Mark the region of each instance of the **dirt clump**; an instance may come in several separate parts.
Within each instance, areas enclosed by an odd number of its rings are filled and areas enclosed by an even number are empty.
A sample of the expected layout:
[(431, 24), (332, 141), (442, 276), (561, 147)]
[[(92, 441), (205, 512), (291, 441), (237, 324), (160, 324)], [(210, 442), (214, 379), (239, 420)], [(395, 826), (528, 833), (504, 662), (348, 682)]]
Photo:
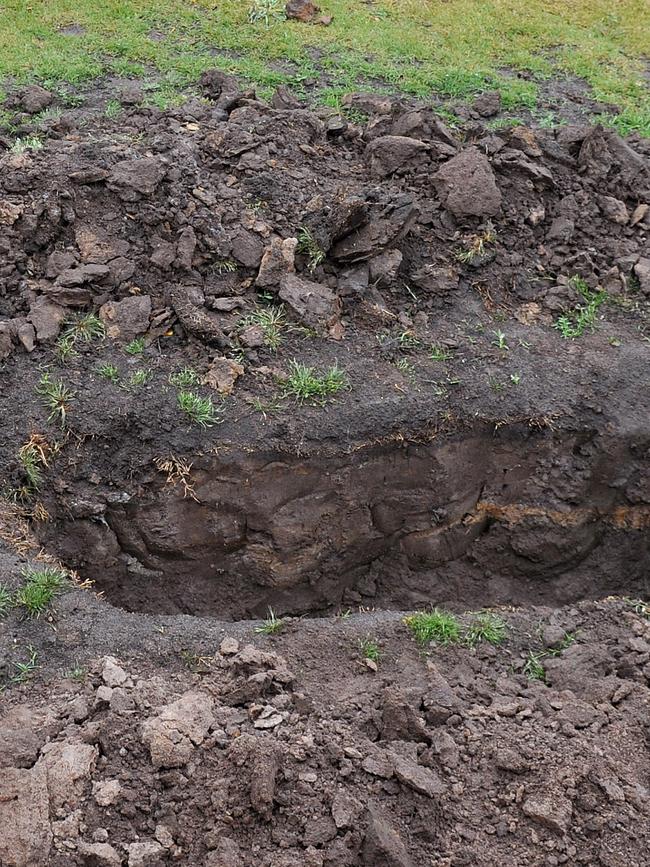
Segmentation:
[[(133, 864), (354, 865), (471, 864), (572, 864), (644, 863), (649, 802), (644, 777), (647, 750), (644, 709), (648, 699), (648, 621), (628, 603), (611, 600), (562, 609), (500, 611), (507, 632), (502, 643), (417, 648), (399, 615), (358, 615), (323, 626), (316, 621), (290, 622), (279, 635), (250, 642), (251, 624), (239, 624), (221, 640), (207, 639), (210, 621), (184, 623), (184, 656), (193, 674), (183, 667), (172, 642), (141, 619), (135, 633), (119, 638), (118, 616), (101, 603), (107, 639), (120, 648), (120, 656), (91, 660), (76, 682), (60, 678), (11, 692), (2, 712), (2, 731), (12, 733), (3, 755), (0, 808), (4, 831), (0, 845), (2, 862), (13, 867), (32, 865)], [(376, 674), (361, 663), (358, 641), (373, 635), (382, 649)], [(562, 634), (561, 646), (552, 653), (532, 634), (541, 625), (550, 637)], [(68, 614), (60, 613), (59, 625), (65, 632)], [(182, 624), (166, 620), (170, 635)]]

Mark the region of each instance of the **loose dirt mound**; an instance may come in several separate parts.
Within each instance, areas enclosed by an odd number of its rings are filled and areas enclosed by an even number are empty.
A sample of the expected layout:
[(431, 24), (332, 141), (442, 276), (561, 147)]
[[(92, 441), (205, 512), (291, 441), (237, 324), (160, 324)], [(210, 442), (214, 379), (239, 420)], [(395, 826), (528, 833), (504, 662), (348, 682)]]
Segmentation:
[[(3, 776), (0, 780), (0, 860), (6, 865), (158, 865), (177, 863), (210, 867), (317, 865), (486, 865), (643, 865), (648, 845), (647, 719), (650, 643), (648, 620), (626, 603), (609, 601), (556, 610), (503, 611), (509, 634), (504, 644), (438, 648), (423, 656), (398, 617), (384, 614), (332, 621), (292, 623), (277, 638), (252, 640), (250, 625), (236, 627), (225, 637), (207, 623), (186, 619), (181, 647), (185, 660), (199, 673), (190, 676), (169, 653), (178, 640), (180, 623), (170, 620), (156, 632), (150, 619), (140, 616), (127, 637), (105, 616), (101, 635), (128, 664), (106, 655), (87, 674), (77, 666), (77, 683), (56, 681), (41, 699), (32, 689), (25, 703), (6, 706), (1, 720)], [(368, 669), (358, 642), (379, 636), (381, 652), (377, 674)], [(61, 629), (84, 623), (73, 603), (62, 602)]]

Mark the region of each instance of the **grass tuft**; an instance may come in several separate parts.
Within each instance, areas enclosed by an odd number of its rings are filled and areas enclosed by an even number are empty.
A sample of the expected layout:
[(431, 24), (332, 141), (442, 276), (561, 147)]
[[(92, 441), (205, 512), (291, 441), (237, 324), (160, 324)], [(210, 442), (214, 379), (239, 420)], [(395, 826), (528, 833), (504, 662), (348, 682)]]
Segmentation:
[(178, 405), (182, 412), (186, 414), (191, 421), (205, 428), (210, 427), (217, 423), (221, 420), (215, 407), (210, 397), (202, 397), (193, 392), (187, 391), (181, 391), (177, 396)]
[(461, 626), (459, 621), (453, 613), (437, 608), (427, 612), (420, 612), (406, 617), (404, 621), (419, 645), (426, 646), (433, 642), (444, 645), (460, 642), (461, 635)]
[(311, 231), (307, 227), (303, 227), (299, 230), (297, 252), (306, 256), (308, 264), (308, 269), (312, 274), (316, 269), (325, 259), (325, 254), (319, 245)]
[(289, 365), (290, 371), (283, 384), (282, 398), (292, 397), (300, 403), (311, 402), (322, 404), (328, 398), (348, 387), (348, 381), (344, 372), (336, 364), (320, 374), (314, 368), (298, 362), (294, 359)]
[(284, 627), (286, 623), (286, 618), (277, 618), (272, 608), (268, 607), (269, 615), (262, 625), (254, 629), (255, 634), (261, 634), (270, 635), (279, 633)]
[(381, 651), (380, 645), (376, 639), (370, 636), (367, 636), (359, 641), (359, 649), (363, 660), (369, 660), (376, 664), (380, 663)]
[(245, 328), (251, 326), (257, 326), (262, 330), (265, 345), (274, 351), (278, 349), (283, 340), (282, 333), (287, 324), (285, 313), (284, 309), (282, 305), (270, 305), (270, 306), (257, 308), (241, 320), (240, 327)]
[(22, 154), (31, 151), (37, 151), (43, 149), (43, 143), (40, 138), (31, 135), (30, 137), (18, 138), (14, 141), (10, 149), (11, 154)]
[(120, 376), (119, 369), (114, 365), (110, 363), (105, 363), (98, 368), (97, 372), (99, 376), (113, 383), (118, 383)]
[(70, 404), (74, 397), (73, 392), (60, 380), (53, 381), (48, 371), (42, 375), (36, 388), (36, 392), (42, 399), (45, 406), (50, 412), (48, 419), (49, 421), (58, 420), (62, 427), (65, 427)]
[(489, 612), (480, 612), (474, 615), (465, 632), (464, 636), (464, 640), (467, 645), (474, 647), (483, 641), (494, 645), (498, 645), (504, 642), (507, 637), (507, 626), (504, 620), (497, 615)]
[(0, 618), (6, 616), (13, 606), (13, 595), (9, 589), (4, 583), (0, 583)]
[(94, 314), (79, 314), (69, 320), (63, 333), (62, 339), (71, 341), (73, 345), (79, 342), (87, 343), (104, 338), (106, 333), (105, 326), (101, 319)]
[(15, 605), (24, 609), (28, 617), (37, 618), (48, 608), (55, 597), (67, 583), (68, 576), (63, 570), (53, 567), (45, 567), (38, 569), (26, 568), (22, 574), (25, 579), (23, 586), (15, 594)]
[(583, 298), (585, 303), (577, 306), (561, 315), (552, 326), (559, 331), (564, 339), (573, 339), (582, 337), (587, 329), (595, 331), (598, 312), (607, 299), (607, 294), (604, 290), (592, 291), (584, 280), (575, 275), (571, 280), (571, 284), (580, 294)]
[(141, 355), (144, 353), (146, 346), (145, 341), (143, 337), (139, 337), (134, 339), (130, 343), (126, 344), (124, 348), (126, 353), (134, 356)]
[(200, 378), (197, 372), (193, 368), (185, 367), (169, 376), (169, 382), (172, 386), (180, 388), (186, 388), (200, 384)]

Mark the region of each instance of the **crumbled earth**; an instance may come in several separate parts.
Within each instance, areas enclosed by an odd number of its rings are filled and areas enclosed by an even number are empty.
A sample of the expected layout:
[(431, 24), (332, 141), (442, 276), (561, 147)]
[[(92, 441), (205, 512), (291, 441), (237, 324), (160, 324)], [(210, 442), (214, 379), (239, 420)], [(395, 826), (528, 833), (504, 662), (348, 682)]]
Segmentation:
[[(197, 864), (206, 867), (540, 865), (576, 864), (631, 867), (647, 864), (649, 795), (647, 773), (650, 636), (648, 597), (650, 502), (649, 464), (650, 144), (581, 120), (552, 130), (499, 122), (502, 109), (494, 93), (481, 96), (458, 128), (447, 127), (431, 104), (352, 93), (341, 111), (313, 110), (282, 87), (269, 105), (219, 71), (201, 78), (202, 96), (168, 112), (143, 108), (137, 84), (124, 91), (120, 120), (66, 113), (52, 121), (43, 148), (0, 141), (0, 587), (0, 866)], [(508, 629), (505, 642), (417, 647), (400, 612), (435, 604), (461, 611), (497, 605)], [(30, 568), (57, 561), (70, 572), (69, 583), (38, 618), (8, 604)], [(296, 364), (341, 376), (341, 390), (301, 401), (290, 393)], [(29, 136), (31, 117), (50, 105), (52, 94), (34, 85), (11, 97)], [(183, 388), (213, 403), (206, 427), (191, 422), (177, 402)]]
[[(6, 692), (1, 711), (0, 862), (4, 865), (203, 865), (207, 867), (323, 865), (535, 865), (573, 864), (640, 867), (647, 862), (650, 797), (647, 774), (650, 685), (650, 623), (644, 610), (614, 599), (555, 609), (502, 610), (509, 632), (504, 644), (417, 648), (398, 613), (357, 614), (327, 621), (289, 621), (275, 637), (255, 635), (251, 623), (227, 624), (190, 618), (121, 615), (101, 601), (79, 601), (91, 593), (76, 590), (61, 598), (52, 624), (59, 638), (47, 638), (48, 625), (27, 626), (51, 674)], [(359, 642), (371, 636), (379, 642), (382, 653), (376, 666), (364, 661)], [(542, 680), (528, 679), (524, 663), (533, 649), (546, 670)], [(114, 653), (97, 657), (97, 648), (110, 646)]]
[[(20, 449), (35, 435), (46, 438), (49, 458), (37, 496), (26, 504), (42, 543), (128, 609), (213, 614), (224, 617), (260, 616), (270, 604), (290, 613), (331, 610), (341, 603), (409, 606), (435, 597), (466, 603), (560, 601), (645, 588), (649, 515), (647, 407), (650, 187), (647, 140), (623, 140), (610, 130), (584, 123), (551, 129), (488, 126), (499, 106), (483, 96), (461, 130), (449, 130), (432, 107), (370, 94), (352, 94), (344, 114), (311, 110), (284, 89), (268, 106), (223, 73), (212, 71), (200, 79), (204, 96), (168, 113), (129, 105), (118, 123), (103, 117), (78, 128), (66, 114), (53, 124), (43, 150), (3, 153), (0, 181), (0, 380), (7, 405), (22, 409), (5, 415), (0, 446), (9, 490), (26, 487)], [(286, 378), (295, 359), (321, 373), (337, 363), (350, 386), (327, 401), (298, 403), (286, 396)], [(221, 423), (206, 429), (187, 423), (168, 377), (186, 366), (196, 371), (199, 393), (216, 401)], [(63, 357), (59, 343), (72, 317), (95, 313), (105, 325), (105, 339), (78, 343)], [(566, 340), (553, 325), (587, 306), (586, 294), (606, 299), (581, 337)], [(36, 388), (45, 371), (68, 390), (63, 433)], [(273, 337), (259, 322), (269, 311), (283, 320)], [(124, 351), (135, 338), (143, 342), (134, 355)], [(99, 374), (111, 364), (115, 382)]]

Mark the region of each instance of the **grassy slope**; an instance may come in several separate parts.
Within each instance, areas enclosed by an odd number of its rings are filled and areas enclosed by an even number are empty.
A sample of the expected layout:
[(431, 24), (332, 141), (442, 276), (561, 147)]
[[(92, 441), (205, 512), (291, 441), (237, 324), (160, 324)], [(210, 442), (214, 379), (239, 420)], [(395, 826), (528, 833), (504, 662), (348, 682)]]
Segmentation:
[[(324, 72), (327, 80), (326, 98), (333, 102), (339, 93), (361, 82), (379, 82), (423, 97), (434, 90), (448, 97), (465, 97), (496, 82), (508, 107), (536, 106), (536, 79), (563, 72), (581, 76), (591, 84), (596, 98), (620, 106), (619, 127), (650, 133), (650, 95), (646, 70), (650, 47), (650, 4), (645, 0), (414, 0), (320, 0), (324, 11), (335, 16), (331, 27), (310, 26), (277, 18), (269, 25), (249, 23), (247, 0), (77, 0), (5, 0), (0, 21), (0, 78), (77, 82), (109, 72), (138, 76), (153, 67), (163, 72), (163, 97), (215, 64), (247, 77), (266, 89), (288, 80), (295, 88)], [(533, 73), (533, 81), (499, 74), (504, 67)], [(75, 24), (85, 29), (77, 35), (61, 33), (61, 28)], [(151, 38), (153, 30), (163, 38)]]

